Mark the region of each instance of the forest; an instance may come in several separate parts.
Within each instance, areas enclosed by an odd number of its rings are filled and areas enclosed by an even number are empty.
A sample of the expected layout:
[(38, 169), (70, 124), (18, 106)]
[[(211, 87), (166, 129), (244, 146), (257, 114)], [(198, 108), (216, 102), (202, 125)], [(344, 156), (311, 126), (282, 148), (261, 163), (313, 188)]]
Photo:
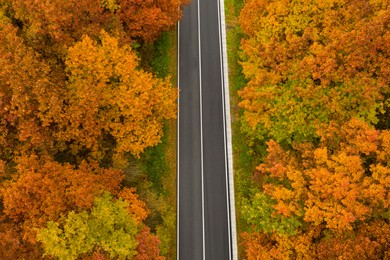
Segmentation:
[(165, 68), (156, 69), (165, 57), (156, 58), (169, 37), (166, 32), (172, 29), (181, 16), (181, 10), (187, 0), (161, 0), (157, 1), (133, 0), (0, 0), (0, 259), (139, 259), (164, 259), (170, 255), (169, 248), (172, 240), (163, 229), (167, 227), (164, 219), (141, 198), (146, 191), (154, 200), (154, 204), (162, 204), (164, 190), (152, 183), (154, 164), (146, 163), (150, 175), (142, 175), (139, 183), (145, 183), (146, 190), (140, 191), (137, 182), (126, 180), (133, 161), (143, 161), (157, 153), (163, 139), (167, 122), (176, 118), (176, 103), (178, 92)]
[[(175, 232), (175, 209), (168, 190), (163, 186), (160, 171), (170, 171), (165, 162), (169, 123), (175, 120), (178, 93), (164, 53), (166, 46), (171, 46), (169, 32), (181, 17), (181, 9), (189, 0), (0, 0), (0, 259), (175, 259), (171, 249), (175, 242), (169, 232)], [(227, 7), (230, 81), (232, 90), (233, 140), (240, 259), (390, 259), (390, 2), (386, 0), (225, 0)]]
[[(386, 0), (248, 0), (244, 1), (227, 0), (236, 13), (230, 11), (230, 21), (235, 31), (230, 36), (230, 44), (236, 48), (236, 64), (231, 65), (238, 79), (233, 79), (236, 96), (237, 121), (233, 136), (245, 142), (245, 146), (236, 143), (236, 199), (238, 203), (240, 255), (244, 259), (390, 259), (390, 113), (389, 109), (390, 55), (390, 2)], [(242, 154), (237, 155), (238, 148)]]

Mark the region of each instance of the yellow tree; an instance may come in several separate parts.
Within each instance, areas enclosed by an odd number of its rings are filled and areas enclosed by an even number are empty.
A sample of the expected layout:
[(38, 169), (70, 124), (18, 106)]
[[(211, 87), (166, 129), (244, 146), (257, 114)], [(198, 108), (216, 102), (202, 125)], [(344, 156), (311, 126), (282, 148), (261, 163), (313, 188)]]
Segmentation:
[(107, 150), (113, 149), (116, 153), (112, 156), (118, 163), (126, 152), (138, 156), (147, 147), (158, 144), (163, 133), (162, 128), (165, 119), (174, 118), (176, 114), (176, 106), (177, 92), (171, 85), (168, 79), (158, 79), (151, 74), (138, 68), (138, 59), (135, 53), (127, 46), (120, 46), (116, 38), (109, 36), (106, 32), (102, 32), (98, 42), (86, 36), (78, 43), (70, 49), (66, 61), (66, 69), (69, 78), (67, 85), (66, 105), (57, 121), (61, 130), (58, 134), (57, 139), (71, 143), (72, 152), (76, 153), (82, 149), (89, 149), (95, 158), (101, 159)]

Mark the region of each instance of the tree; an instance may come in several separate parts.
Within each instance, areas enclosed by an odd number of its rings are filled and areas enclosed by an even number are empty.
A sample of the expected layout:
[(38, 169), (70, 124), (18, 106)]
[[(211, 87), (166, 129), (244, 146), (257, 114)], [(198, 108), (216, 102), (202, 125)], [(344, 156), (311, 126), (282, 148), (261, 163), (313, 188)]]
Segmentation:
[(52, 49), (62, 58), (65, 50), (72, 45), (75, 41), (80, 40), (83, 35), (87, 35), (94, 36), (99, 34), (102, 29), (111, 26), (115, 27), (115, 17), (109, 12), (105, 12), (104, 8), (100, 5), (100, 0), (92, 0), (80, 1), (72, 0), (68, 1), (58, 0), (51, 1), (17, 0), (7, 2), (9, 13), (13, 14), (12, 18), (18, 20), (22, 25), (24, 35), (30, 44), (35, 46), (39, 51), (48, 52), (45, 48)]
[[(317, 132), (321, 142), (317, 145), (310, 143), (293, 143), (293, 149), (285, 150), (273, 140), (268, 142), (268, 155), (264, 162), (258, 166), (253, 180), (260, 186), (254, 197), (249, 198), (250, 203), (245, 203), (241, 213), (247, 224), (252, 226), (253, 234), (244, 234), (248, 257), (254, 249), (262, 250), (266, 248), (275, 253), (294, 258), (317, 252), (313, 257), (322, 257), (326, 259), (342, 256), (349, 258), (366, 255), (368, 258), (388, 254), (388, 249), (385, 245), (389, 227), (387, 223), (390, 198), (390, 144), (390, 132), (386, 130), (380, 131), (376, 130), (361, 120), (353, 119), (340, 126), (334, 124), (318, 126)], [(332, 247), (332, 250), (319, 253), (322, 249)], [(260, 242), (255, 237), (261, 235), (264, 241)]]
[(121, 198), (125, 200), (128, 204), (127, 208), (128, 212), (133, 219), (134, 219), (137, 224), (141, 223), (146, 219), (150, 212), (145, 202), (141, 200), (138, 199), (138, 195), (136, 193), (136, 189), (134, 188), (125, 188), (120, 191), (119, 196)]
[(384, 101), (384, 97), (389, 91), (389, 75), (390, 33), (387, 28), (390, 18), (390, 9), (387, 1), (340, 0), (322, 1), (251, 0), (246, 2), (240, 17), (240, 23), (248, 38), (242, 41), (243, 58), (242, 67), (249, 84), (239, 94), (242, 98), (240, 105), (244, 111), (243, 122), (245, 131), (252, 140), (261, 140), (271, 138), (285, 147), (295, 141), (317, 141), (316, 125), (333, 121), (341, 124), (355, 117), (375, 125), (378, 121), (378, 115), (388, 108)]
[(0, 217), (0, 258), (5, 260), (22, 259), (38, 259), (42, 256), (42, 252), (40, 248), (35, 246), (28, 242), (23, 239), (23, 233), (18, 226), (13, 223), (8, 221), (4, 218)]
[(105, 30), (116, 35), (125, 42), (137, 40), (141, 42), (155, 40), (160, 33), (166, 30), (177, 22), (181, 16), (181, 10), (184, 4), (188, 3), (188, 0), (166, 0), (154, 1), (150, 0), (146, 1), (134, 0), (88, 0), (80, 1), (72, 0), (68, 1), (58, 0), (51, 1), (17, 0), (5, 1), (12, 18), (18, 21), (24, 33), (24, 35), (30, 44), (45, 53), (52, 51), (56, 52), (55, 54), (62, 58), (65, 53), (65, 50), (75, 42), (80, 40), (83, 35), (94, 37), (98, 36), (101, 30)]
[(246, 232), (241, 234), (243, 248), (245, 248), (246, 256), (248, 260), (257, 259), (379, 259), (388, 259), (390, 251), (387, 242), (389, 238), (389, 224), (384, 221), (376, 220), (368, 224), (361, 223), (356, 226), (355, 230), (336, 235), (329, 232), (325, 229), (311, 227), (303, 233), (297, 234), (291, 237), (282, 236), (275, 234), (266, 234), (259, 232)]
[(145, 0), (119, 0), (118, 2), (120, 7), (119, 11), (121, 20), (123, 22), (127, 32), (134, 38), (141, 38), (142, 40), (149, 41), (155, 40), (161, 31), (164, 31), (175, 24), (181, 17), (181, 10), (182, 6), (188, 3), (188, 0), (165, 0), (159, 1)]
[[(120, 47), (117, 39), (102, 31), (99, 43), (86, 36), (78, 43), (69, 49), (66, 65), (69, 79), (67, 86), (66, 106), (58, 120), (61, 131), (57, 135), (58, 139), (71, 144), (72, 152), (76, 154), (83, 148), (91, 150), (93, 155), (96, 159), (101, 160), (106, 152), (111, 150), (115, 151), (114, 160), (120, 161), (127, 152), (137, 156), (147, 147), (159, 144), (162, 133), (162, 126), (165, 119), (175, 118), (177, 92), (171, 86), (168, 79), (164, 80), (156, 78), (150, 74), (137, 68), (138, 64), (138, 59), (128, 46)], [(106, 146), (107, 140), (111, 140)]]
[(160, 241), (158, 237), (150, 233), (150, 228), (146, 226), (144, 226), (141, 230), (136, 236), (138, 244), (137, 249), (138, 254), (136, 255), (134, 259), (137, 260), (149, 260), (147, 259), (161, 260), (165, 259), (164, 257), (160, 256), (160, 251), (159, 247)]
[[(297, 145), (293, 151), (283, 151), (281, 147), (273, 141), (269, 141), (268, 155), (266, 162), (257, 167), (258, 173), (256, 178), (263, 179), (263, 185), (264, 193), (269, 195), (277, 203), (273, 206), (277, 213), (285, 217), (294, 215), (314, 224), (319, 225), (325, 224), (327, 228), (337, 231), (352, 230), (352, 224), (359, 220), (364, 221), (374, 214), (383, 214), (389, 206), (390, 171), (387, 159), (383, 160), (380, 155), (390, 155), (387, 145), (389, 136), (389, 131), (380, 132), (371, 128), (360, 120), (352, 120), (347, 123), (337, 132), (331, 128), (330, 132), (326, 131), (328, 135), (318, 132), (322, 139), (322, 145), (316, 148), (309, 144)], [(339, 147), (328, 147), (327, 143), (334, 143), (335, 138)]]
[(0, 11), (0, 112), (0, 128), (1, 132), (0, 139), (1, 158), (7, 163), (23, 152), (33, 152), (44, 153), (48, 151), (53, 151), (53, 141), (50, 126), (53, 121), (53, 117), (59, 114), (62, 106), (61, 89), (54, 85), (51, 79), (52, 74), (50, 68), (34, 50), (26, 46), (24, 41), (17, 34), (17, 28), (12, 25), (10, 20)]
[(130, 259), (137, 254), (136, 250), (137, 242), (136, 240), (137, 226), (134, 220), (129, 215), (126, 209), (127, 203), (122, 200), (116, 200), (115, 202), (110, 194), (105, 193), (100, 197), (96, 198), (90, 212), (84, 211), (77, 213), (73, 211), (59, 223), (49, 221), (46, 229), (41, 229), (38, 233), (37, 238), (43, 245), (46, 255), (57, 257), (61, 259), (75, 259), (80, 255), (92, 252), (95, 248), (99, 248), (112, 258), (126, 258)]
[[(134, 188), (120, 188), (124, 175), (122, 170), (131, 155), (137, 157), (148, 147), (159, 144), (163, 132), (162, 127), (166, 119), (175, 118), (177, 93), (170, 83), (170, 79), (160, 79), (139, 68), (137, 55), (129, 46), (137, 40), (141, 43), (155, 39), (162, 30), (166, 30), (180, 18), (183, 0), (146, 1), (104, 0), (69, 1), (0, 0), (0, 259), (36, 259), (42, 256), (43, 248), (52, 256), (88, 259), (133, 258), (138, 252), (139, 258), (161, 258), (158, 246), (160, 241), (143, 222), (150, 212), (145, 203), (139, 199)], [(46, 247), (36, 241), (37, 230), (42, 230), (47, 225), (47, 231), (42, 238)], [(149, 12), (149, 19), (143, 18)]]
[(123, 176), (122, 172), (118, 170), (99, 168), (98, 163), (90, 163), (82, 162), (77, 169), (68, 164), (62, 165), (49, 159), (45, 158), (40, 159), (33, 155), (29, 157), (22, 157), (18, 159), (17, 174), (13, 180), (4, 183), (1, 191), (4, 205), (3, 213), (15, 223), (21, 226), (23, 233), (23, 237), (32, 243), (35, 243), (36, 228), (42, 228), (48, 220), (57, 221), (64, 214), (69, 211), (79, 209), (87, 209), (92, 206), (94, 198), (103, 191), (108, 191), (114, 194), (118, 193)]

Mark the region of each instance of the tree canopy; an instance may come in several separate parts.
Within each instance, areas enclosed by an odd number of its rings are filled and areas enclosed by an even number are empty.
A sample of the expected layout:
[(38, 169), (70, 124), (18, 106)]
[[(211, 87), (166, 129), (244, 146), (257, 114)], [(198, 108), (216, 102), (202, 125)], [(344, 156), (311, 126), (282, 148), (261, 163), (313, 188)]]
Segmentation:
[(163, 126), (167, 121), (176, 117), (178, 91), (174, 87), (170, 78), (157, 77), (147, 62), (141, 62), (144, 49), (148, 49), (162, 32), (169, 30), (180, 18), (183, 6), (188, 1), (176, 0), (148, 1), (128, 0), (88, 0), (84, 1), (44, 0), (0, 0), (0, 259), (38, 259), (44, 255), (48, 258), (112, 259), (128, 257), (140, 259), (151, 258), (160, 259), (160, 240), (154, 233), (155, 226), (148, 227), (145, 222), (152, 210), (139, 197), (134, 183), (125, 182), (125, 171), (129, 161), (139, 159), (147, 148), (159, 144), (163, 135)]
[[(124, 153), (130, 153), (137, 156), (147, 147), (159, 144), (162, 133), (163, 120), (175, 117), (177, 92), (170, 84), (169, 79), (163, 80), (155, 77), (151, 74), (138, 68), (138, 59), (128, 46), (119, 46), (118, 40), (103, 31), (100, 36), (100, 44), (87, 36), (70, 48), (65, 62), (68, 79), (66, 86), (67, 93), (65, 97), (65, 105), (63, 111), (58, 119), (59, 131), (56, 137), (60, 140), (72, 143), (71, 149), (74, 154), (83, 148), (90, 149), (96, 159), (101, 159), (107, 149), (115, 151), (114, 157), (118, 159), (122, 157)], [(106, 147), (104, 140), (110, 136), (114, 145)]]
[(249, 37), (242, 42), (243, 57), (243, 71), (248, 80), (248, 84), (240, 93), (242, 100), (240, 106), (245, 110), (245, 122), (248, 134), (255, 139), (269, 136), (279, 142), (290, 143), (294, 141), (314, 140), (318, 137), (316, 133), (316, 125), (333, 121), (339, 124), (356, 117), (375, 125), (378, 121), (378, 117), (389, 104), (383, 101), (389, 92), (389, 78), (390, 33), (388, 29), (390, 14), (387, 1), (368, 1), (364, 0), (338, 1), (316, 1), (252, 0), (247, 1), (241, 13), (240, 20), (243, 30)]
[[(389, 241), (390, 161), (388, 118), (389, 105), (390, 41), (390, 7), (388, 1), (345, 0), (334, 0), (326, 1), (250, 0), (245, 2), (239, 20), (245, 36), (241, 43), (242, 68), (248, 83), (239, 92), (243, 114), (241, 120), (242, 128), (252, 152), (259, 164), (254, 170), (251, 185), (242, 203), (241, 216), (245, 224), (241, 239), (248, 259), (294, 259), (299, 258), (334, 259), (387, 259), (390, 255)], [(264, 158), (259, 150), (264, 146), (268, 147)]]

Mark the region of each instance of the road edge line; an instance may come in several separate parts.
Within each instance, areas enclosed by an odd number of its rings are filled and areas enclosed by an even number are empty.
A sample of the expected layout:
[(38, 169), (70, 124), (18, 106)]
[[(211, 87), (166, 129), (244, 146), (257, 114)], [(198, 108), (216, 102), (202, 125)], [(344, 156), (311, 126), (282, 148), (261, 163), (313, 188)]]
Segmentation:
[(198, 41), (199, 63), (199, 77), (200, 107), (200, 120), (201, 154), (201, 171), (202, 193), (202, 235), (203, 241), (202, 245), (203, 249), (203, 259), (205, 260), (206, 259), (205, 254), (206, 256), (205, 237), (205, 209), (204, 196), (205, 198), (204, 189), (204, 161), (203, 156), (204, 158), (203, 143), (203, 113), (202, 86), (202, 63), (201, 54), (202, 56), (201, 47), (201, 40), (200, 25), (201, 27), (200, 20), (200, 2), (201, 1), (197, 0), (197, 11), (198, 25)]
[(221, 89), (222, 106), (223, 122), (223, 127), (224, 149), (225, 173), (225, 177), (226, 199), (227, 211), (228, 229), (229, 251), (229, 260), (231, 260), (233, 254), (232, 249), (231, 220), (230, 211), (229, 176), (228, 156), (227, 145), (227, 132), (226, 117), (225, 96), (225, 92), (224, 87), (225, 89), (223, 61), (224, 60), (222, 50), (223, 46), (222, 42), (221, 25), (221, 18), (220, 5), (221, 4), (217, 3), (218, 17), (218, 27), (219, 45), (220, 63)]
[(176, 220), (177, 236), (176, 240), (177, 246), (176, 259), (179, 260), (180, 256), (179, 245), (180, 241), (179, 236), (180, 227), (179, 223), (180, 207), (180, 173), (180, 166), (179, 162), (180, 156), (180, 140), (179, 142), (180, 134), (180, 109), (179, 111), (180, 103), (180, 49), (180, 21), (178, 21), (177, 26), (177, 90), (178, 94), (177, 105), (177, 155), (177, 179), (176, 177), (177, 185), (177, 206), (176, 215), (177, 213)]

